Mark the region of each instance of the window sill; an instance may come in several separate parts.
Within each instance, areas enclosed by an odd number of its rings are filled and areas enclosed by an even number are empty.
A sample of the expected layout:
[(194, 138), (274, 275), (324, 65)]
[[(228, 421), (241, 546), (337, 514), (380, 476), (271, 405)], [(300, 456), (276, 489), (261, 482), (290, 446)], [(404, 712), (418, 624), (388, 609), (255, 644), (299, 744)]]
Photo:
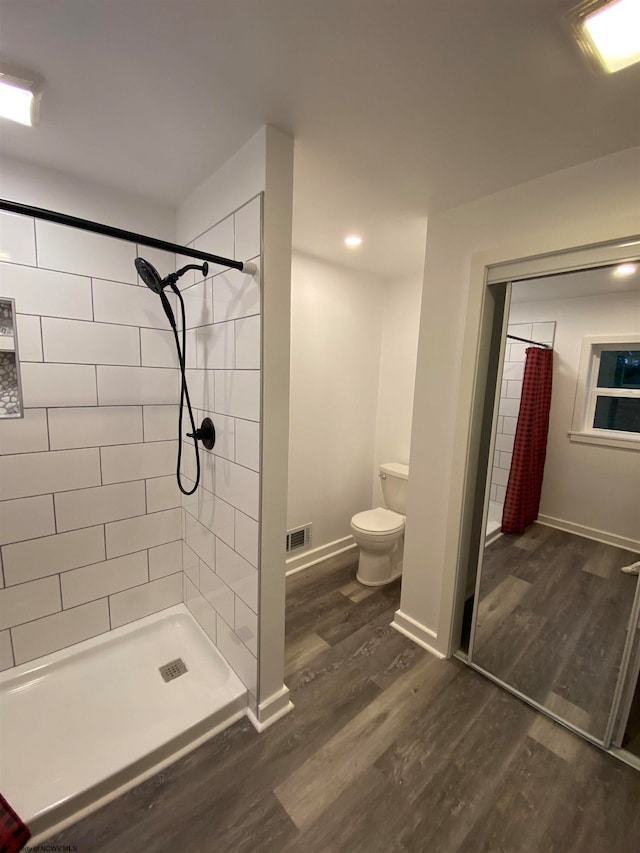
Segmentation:
[(569, 431), (568, 434), (569, 439), (573, 442), (597, 445), (606, 446), (621, 449), (640, 451), (640, 434), (637, 439), (633, 438), (623, 438), (619, 437), (585, 432)]

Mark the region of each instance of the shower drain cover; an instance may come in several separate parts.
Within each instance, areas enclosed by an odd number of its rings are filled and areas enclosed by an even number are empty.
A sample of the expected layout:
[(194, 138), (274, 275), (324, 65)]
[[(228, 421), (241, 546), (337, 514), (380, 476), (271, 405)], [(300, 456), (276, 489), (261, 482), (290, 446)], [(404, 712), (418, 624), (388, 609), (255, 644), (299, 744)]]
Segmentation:
[(182, 658), (178, 658), (159, 667), (159, 671), (166, 683), (186, 673), (188, 669)]

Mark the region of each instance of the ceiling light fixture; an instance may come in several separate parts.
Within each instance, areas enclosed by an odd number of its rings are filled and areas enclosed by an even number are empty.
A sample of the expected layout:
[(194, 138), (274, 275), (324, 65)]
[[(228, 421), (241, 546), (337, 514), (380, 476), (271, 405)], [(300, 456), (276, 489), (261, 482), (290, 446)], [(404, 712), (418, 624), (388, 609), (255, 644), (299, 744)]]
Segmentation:
[(348, 235), (344, 241), (346, 245), (353, 248), (361, 245), (362, 241), (361, 237), (357, 235)]
[(640, 0), (585, 0), (571, 11), (570, 18), (576, 37), (582, 49), (598, 67), (609, 73), (613, 73), (640, 61)]
[(41, 82), (25, 72), (0, 62), (0, 116), (27, 126), (37, 125), (39, 121), (39, 111), (41, 95)]
[(637, 265), (633, 263), (625, 263), (617, 266), (614, 271), (614, 276), (618, 278), (622, 278), (630, 276), (634, 274), (637, 270)]

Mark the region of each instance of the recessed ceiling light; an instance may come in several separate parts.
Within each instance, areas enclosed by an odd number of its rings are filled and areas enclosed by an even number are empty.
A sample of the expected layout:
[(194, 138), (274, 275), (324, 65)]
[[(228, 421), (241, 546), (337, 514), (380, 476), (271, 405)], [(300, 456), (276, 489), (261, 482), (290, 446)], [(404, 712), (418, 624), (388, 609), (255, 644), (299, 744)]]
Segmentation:
[(574, 30), (583, 50), (608, 73), (613, 73), (640, 61), (640, 0), (587, 0), (573, 10), (572, 15)]
[(350, 247), (355, 247), (360, 246), (362, 242), (362, 238), (357, 235), (349, 235), (344, 239), (345, 244)]
[(30, 126), (38, 124), (41, 93), (40, 83), (35, 79), (30, 79), (22, 72), (0, 62), (0, 116), (25, 125)]
[(622, 278), (630, 276), (634, 274), (637, 270), (637, 265), (633, 263), (626, 263), (617, 266), (613, 273), (615, 277)]

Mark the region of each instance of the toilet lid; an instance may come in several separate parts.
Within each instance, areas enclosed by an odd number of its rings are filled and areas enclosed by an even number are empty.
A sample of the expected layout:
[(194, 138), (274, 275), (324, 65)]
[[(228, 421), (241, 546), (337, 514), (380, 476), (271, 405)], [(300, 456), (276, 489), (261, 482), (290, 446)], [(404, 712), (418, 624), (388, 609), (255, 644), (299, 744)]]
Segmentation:
[(389, 509), (378, 507), (378, 508), (356, 514), (352, 519), (352, 525), (357, 528), (364, 531), (382, 533), (390, 533), (400, 531), (404, 526), (405, 520), (403, 516)]

